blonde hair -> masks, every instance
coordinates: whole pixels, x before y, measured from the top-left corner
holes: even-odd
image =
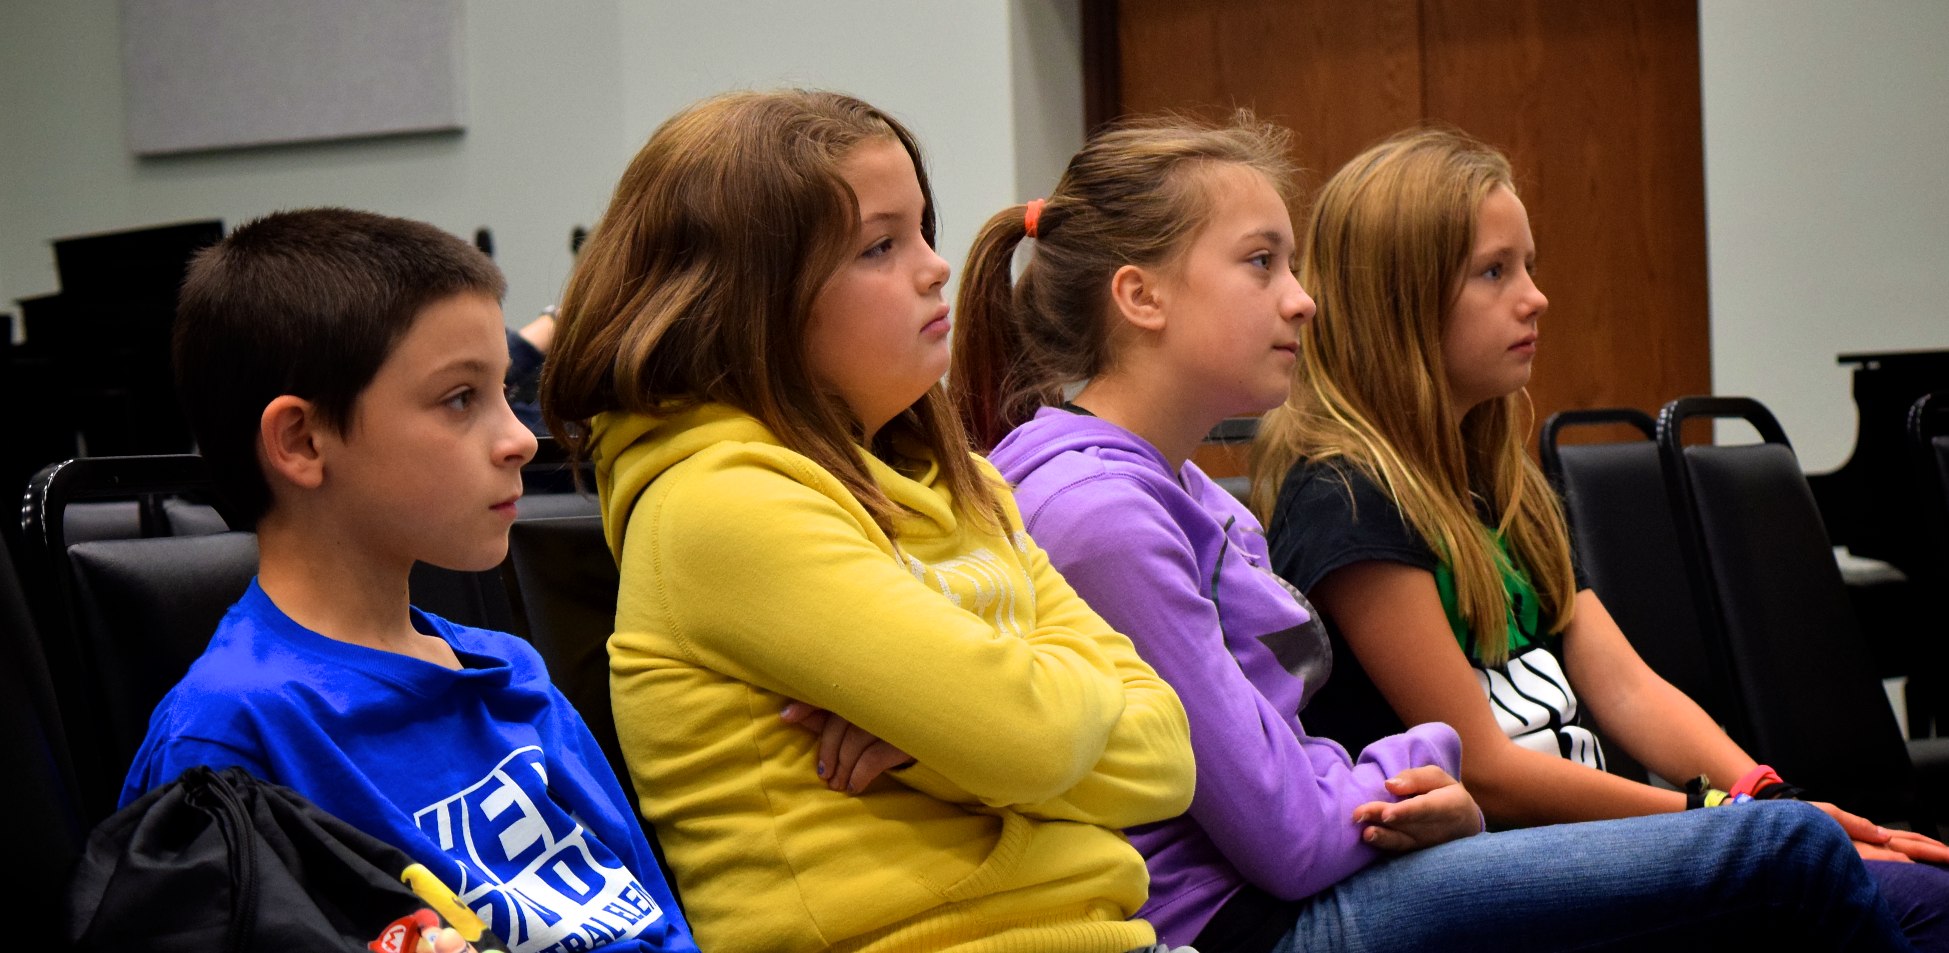
[[[1043,405],[1061,402],[1061,386],[1103,373],[1110,360],[1109,281],[1126,264],[1155,265],[1171,260],[1212,214],[1210,171],[1219,166],[1243,166],[1263,174],[1288,201],[1294,171],[1288,156],[1290,133],[1240,110],[1226,125],[1210,125],[1175,113],[1137,119],[1092,137],[1073,158],[1040,211],[1033,250],[1019,278],[1011,278],[1013,255],[1026,236],[1025,205],[1013,205],[991,217],[974,242],[960,285],[950,381],[965,423],[980,448],[989,448]]]
[[[856,98],[833,92],[786,90],[725,94],[696,103],[661,125],[628,165],[605,213],[581,250],[558,313],[555,344],[544,367],[540,399],[549,428],[576,456],[586,454],[590,422],[599,413],[620,411],[660,417],[705,401],[728,403],[756,417],[784,444],[836,476],[890,536],[897,507],[874,481],[858,448],[865,430],[840,398],[816,381],[807,361],[804,335],[814,299],[850,255],[859,222],[857,200],[838,166],[865,141],[895,141],[911,156],[924,200],[921,233],[934,244],[935,209],[921,153],[911,133],[891,116]],[[886,455],[902,437],[930,450],[960,510],[986,528],[1001,528],[999,499],[969,455],[967,440],[939,384],[875,434],[872,451]]]
[[[1384,488],[1419,535],[1453,572],[1458,614],[1468,622],[1477,657],[1492,665],[1506,660],[1508,601],[1501,576],[1506,561],[1483,524],[1485,514],[1517,563],[1531,575],[1549,632],[1569,624],[1576,594],[1561,504],[1523,448],[1533,415],[1525,390],[1471,408],[1457,428],[1441,347],[1443,324],[1459,293],[1482,200],[1497,187],[1514,191],[1510,165],[1497,150],[1453,130],[1429,129],[1401,133],[1355,157],[1324,186],[1305,229],[1300,280],[1317,301],[1317,315],[1302,329],[1295,387],[1287,402],[1265,415],[1253,447],[1251,506],[1269,523],[1281,483],[1298,460],[1343,461]]]

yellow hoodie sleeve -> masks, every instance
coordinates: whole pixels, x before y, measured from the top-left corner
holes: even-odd
[[[1050,819],[1082,821],[1119,829],[1176,816],[1189,808],[1194,788],[1194,764],[1186,713],[1172,688],[1138,654],[1127,637],[1114,631],[1069,585],[1051,565],[1045,552],[1024,534],[1025,557],[1035,582],[1039,619],[1091,635],[1114,665],[1123,688],[1124,708],[1095,767],[1070,789],[1042,803],[1017,806],[1021,813]]]
[[[1131,665],[1141,666],[1129,642],[1088,611],[1035,550],[1033,575],[1017,581],[1036,594],[1035,624],[1026,632],[1006,634],[927,586],[901,564],[865,513],[831,477],[797,456],[764,449],[695,456],[650,484],[629,515],[618,626],[643,623],[663,630],[687,661],[780,695],[833,711],[914,756],[927,771],[989,805],[1042,805],[1080,817],[1100,799],[1126,795],[1115,783],[1091,778],[1105,761],[1134,777],[1138,739],[1170,734],[1147,726],[1161,716],[1146,710],[1128,726],[1122,722],[1132,700],[1148,710],[1157,700],[1127,691]],[[1178,708],[1175,744],[1159,742],[1149,754],[1152,773],[1189,778],[1188,740]]]

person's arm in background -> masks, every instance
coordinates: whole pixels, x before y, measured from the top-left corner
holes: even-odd
[[[549,306],[535,319],[517,331],[508,329],[506,337],[511,363],[504,379],[510,405],[524,424],[537,434],[546,434],[547,430],[540,417],[538,389],[545,356],[551,345],[555,326],[555,307]]]

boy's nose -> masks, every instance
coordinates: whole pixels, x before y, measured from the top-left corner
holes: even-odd
[[[503,433],[497,447],[497,458],[508,465],[522,466],[533,459],[538,449],[538,438],[514,413],[511,408],[504,408]]]

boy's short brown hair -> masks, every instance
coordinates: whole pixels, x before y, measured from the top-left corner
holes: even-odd
[[[176,383],[195,437],[241,529],[253,527],[273,501],[256,453],[261,413],[274,398],[289,394],[312,402],[324,424],[344,432],[351,426],[357,400],[426,305],[455,294],[470,293],[501,299],[506,281],[491,260],[466,242],[426,223],[341,208],[319,208],[275,213],[243,225],[192,260],[180,296],[173,343]]]

